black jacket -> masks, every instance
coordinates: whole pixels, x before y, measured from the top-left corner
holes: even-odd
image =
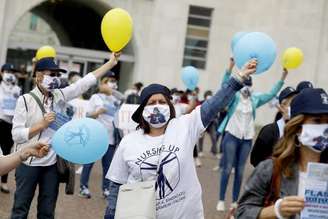
[[[253,166],[255,167],[262,161],[267,159],[272,155],[274,146],[278,141],[279,139],[279,130],[278,126],[276,122],[275,122],[265,126],[261,129],[253,147],[250,157],[250,161]]]

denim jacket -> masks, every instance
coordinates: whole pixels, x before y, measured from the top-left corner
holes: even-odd
[[[220,90],[210,99],[205,101],[201,106],[201,119],[204,127],[207,127],[220,111],[223,111],[226,107],[232,100],[236,92],[243,87],[243,83],[233,77],[232,77],[225,82]],[[117,198],[119,190],[120,184],[110,181],[109,189],[110,193],[108,197],[108,205],[105,214],[105,219],[114,219],[116,207]]]
[[[264,206],[264,202],[268,192],[270,190],[273,168],[273,162],[271,159],[267,159],[259,164],[255,169],[244,187],[244,191],[238,203],[238,207],[236,213],[236,218],[249,219],[257,219],[261,211]],[[283,175],[281,178],[280,197],[281,198],[288,196],[293,196],[298,194],[299,174],[299,170],[297,165],[293,165],[293,177],[287,177]],[[289,218],[296,219],[300,217],[297,215]]]

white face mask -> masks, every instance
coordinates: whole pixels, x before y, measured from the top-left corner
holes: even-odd
[[[50,91],[56,89],[58,89],[60,86],[60,79],[57,77],[52,77],[48,75],[44,75],[43,80],[41,84],[46,90]]]
[[[247,98],[251,96],[252,91],[250,87],[248,86],[244,86],[246,87],[243,87],[240,91],[243,96],[243,97]]]
[[[107,85],[112,89],[116,89],[114,90],[118,89],[118,86],[116,82],[108,82]]]
[[[14,85],[16,81],[16,78],[14,74],[10,73],[4,73],[3,76],[3,81],[8,85]]]
[[[206,100],[210,100],[208,99],[212,98],[212,95],[208,95],[207,97],[206,95]]]
[[[172,100],[173,104],[175,104],[179,103],[181,99],[180,96],[176,95],[172,95]]]
[[[142,114],[144,119],[154,128],[160,128],[164,126],[169,121],[170,115],[170,110],[169,105],[164,105],[156,104],[158,105],[146,106],[144,109]]]
[[[302,132],[298,137],[299,140],[301,144],[305,146],[318,153],[320,153],[325,150],[328,146],[328,124],[304,124],[302,127]]]

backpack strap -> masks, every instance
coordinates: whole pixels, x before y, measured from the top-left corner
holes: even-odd
[[[27,93],[33,97],[33,98],[37,103],[39,107],[43,114],[47,113],[46,112],[46,111],[43,105],[40,100],[37,96],[37,95],[32,92]]]
[[[28,112],[28,109],[26,99],[24,95],[22,95],[25,106],[26,112]]]

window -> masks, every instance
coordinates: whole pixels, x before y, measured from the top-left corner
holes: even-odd
[[[183,62],[183,66],[191,65],[197,68],[204,69],[206,68],[206,63],[208,43],[212,14],[213,9],[209,8],[194,6],[189,6],[189,12],[187,30],[185,42],[184,55]]]
[[[30,23],[30,30],[35,31],[37,28],[38,21],[38,17],[34,14],[31,14]]]

